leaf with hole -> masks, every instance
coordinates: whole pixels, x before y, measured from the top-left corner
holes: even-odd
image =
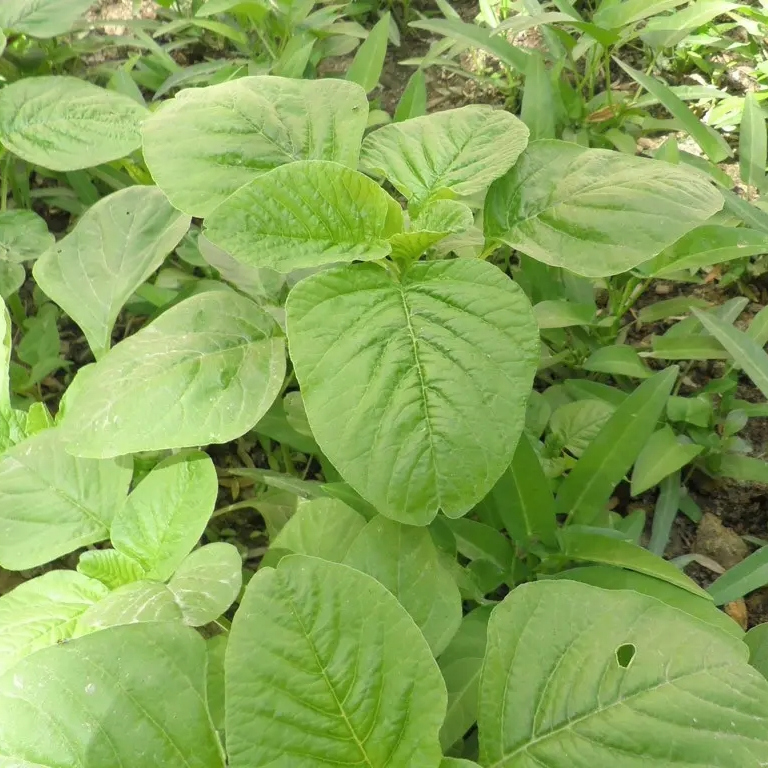
[[[695,765],[759,768],[768,748],[768,682],[747,665],[747,650],[742,642],[650,597],[626,591],[608,591],[571,581],[544,581],[517,588],[493,611],[488,630],[488,647],[480,688],[479,723],[481,762],[497,768],[560,768],[564,754],[571,765],[613,768],[619,754],[622,767]]]

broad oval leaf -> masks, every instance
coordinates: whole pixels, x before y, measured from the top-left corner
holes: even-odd
[[[525,417],[525,406],[539,355],[538,333],[530,304],[521,289],[490,263],[468,259],[414,264],[399,280],[377,265],[358,265],[326,271],[303,280],[293,288],[286,306],[291,354],[314,436],[326,455],[350,485],[383,514],[401,522],[426,525],[441,508],[448,516],[462,516],[489,491],[511,460]]]
[[[109,91],[74,77],[50,76],[23,79],[3,88],[0,94],[0,143],[24,160],[57,171],[71,171],[88,168],[126,156],[140,146],[140,124],[147,114],[147,109],[130,98],[113,91]]]
[[[566,449],[577,458],[581,456],[588,445],[601,430],[614,412],[616,407],[605,401],[594,399],[583,399],[573,402],[563,404],[553,412],[549,424],[550,432],[559,445]]]
[[[0,679],[0,761],[9,765],[41,768],[127,766],[137,768],[224,768],[223,754],[206,705],[206,648],[204,640],[193,630],[180,625],[154,623],[114,628],[39,652],[22,661]]]
[[[393,257],[408,259],[416,259],[428,249],[449,235],[465,232],[473,226],[474,217],[470,208],[464,204],[453,200],[439,199],[425,206],[421,214],[413,220],[408,231],[396,234],[389,238]]]
[[[0,212],[0,261],[6,260],[17,263],[33,260],[37,258],[55,243],[55,238],[48,230],[45,220],[32,211],[15,209]]]
[[[194,451],[174,455],[156,465],[131,493],[126,503],[113,520],[110,537],[115,549],[137,562],[144,569],[146,578],[165,581],[173,574],[201,537],[213,511],[218,493],[218,478],[212,460],[203,452]]]
[[[214,86],[183,90],[145,122],[143,129],[144,157],[155,181],[177,208],[197,217],[205,217],[234,192],[260,175],[281,165],[299,160],[330,160],[355,169],[367,120],[368,106],[364,89],[353,83],[333,79],[309,80],[259,76],[242,78]]]
[[[93,4],[93,0],[4,0],[0,6],[0,29],[9,29],[15,32],[38,38],[50,38],[68,32],[76,20],[86,12]]]
[[[295,768],[319,768],[323,766],[360,765],[369,768],[437,768],[442,758],[437,734],[445,713],[446,690],[428,646],[412,619],[386,588],[367,575],[346,566],[296,554],[283,559],[277,569],[263,568],[251,580],[231,629],[226,658],[226,716],[227,746],[231,768],[285,764]]]
[[[491,609],[482,605],[469,613],[462,619],[461,625],[448,646],[437,660],[445,681],[448,694],[447,713],[440,732],[440,738],[443,749],[447,750],[466,734],[477,720],[479,685],[487,641],[487,627]]]
[[[176,622],[181,623],[183,615],[181,607],[177,603],[173,594],[165,584],[156,581],[140,580],[120,587],[112,591],[103,599],[88,609],[79,619],[74,634],[78,637],[108,628],[116,626],[147,622]]]
[[[259,420],[277,396],[285,374],[284,341],[273,319],[248,299],[229,290],[207,292],[182,301],[132,337],[115,346],[101,361],[79,373],[69,391],[62,427],[70,444],[67,449],[80,456],[107,457],[142,451],[187,447],[229,441],[243,434]]]
[[[131,461],[85,459],[72,456],[66,451],[60,428],[44,430],[7,450],[0,459],[0,565],[11,570],[21,570],[40,566],[78,548],[107,538],[112,519],[124,503],[132,474]]]
[[[656,277],[686,269],[694,269],[721,264],[734,259],[743,258],[768,253],[768,233],[744,227],[731,227],[713,224],[706,224],[690,231],[655,258],[649,265],[651,274]]]
[[[115,589],[121,586],[143,579],[146,573],[140,564],[126,555],[114,549],[92,549],[82,553],[78,561],[77,571],[102,583],[110,589]]]
[[[481,681],[479,727],[482,764],[501,768],[561,768],[565,754],[569,764],[596,768],[705,765],[714,768],[760,768],[768,751],[768,682],[747,664],[747,648],[741,641],[647,596],[627,591],[607,591],[573,581],[544,581],[516,588],[492,614],[488,630],[488,648]]]
[[[259,177],[236,192],[206,218],[204,234],[208,239],[240,261],[251,266],[271,268],[281,273],[338,262],[382,259],[392,250],[386,238],[403,230],[402,211],[399,205],[372,180],[360,173],[333,162],[321,161],[306,161],[287,164]]]
[[[458,629],[462,618],[462,598],[453,575],[442,564],[439,553],[427,529],[403,525],[379,515],[368,523],[353,542],[345,559],[345,563],[373,577],[388,589],[413,618],[436,657],[444,650]]]
[[[636,496],[651,488],[673,473],[688,464],[704,450],[704,446],[689,442],[681,442],[671,428],[665,425],[649,438],[636,460],[631,479],[631,495]]]
[[[108,594],[108,589],[101,583],[76,572],[56,570],[44,574],[20,585],[0,598],[0,675],[22,658],[38,650],[71,637],[80,616],[90,607]]]
[[[122,307],[135,291],[162,263],[165,258],[178,244],[189,227],[190,218],[175,210],[157,187],[134,186],[109,195],[87,210],[70,234],[40,257],[34,267],[33,274],[40,288],[70,316],[82,329],[97,359],[101,358],[109,348],[114,324]]]
[[[343,562],[351,545],[360,532],[365,528],[366,522],[364,518],[349,506],[336,499],[320,498],[300,503],[295,513],[271,542],[273,549],[283,549],[296,554],[308,555],[335,562]]]
[[[528,128],[510,113],[484,105],[471,105],[387,125],[371,133],[363,142],[360,163],[365,172],[386,177],[413,205],[420,206],[433,196],[443,197],[447,195],[466,196],[485,190],[490,183],[508,171],[525,148],[528,138]]]
[[[560,141],[547,140],[531,143],[512,170],[493,184],[486,198],[484,221],[486,237],[500,241],[539,261],[590,277],[620,274],[650,259],[719,210],[723,204],[722,196],[693,171],[664,162],[631,157],[619,152],[587,148]]]
[[[237,547],[220,541],[205,545],[194,551],[185,558],[168,584],[168,588],[181,609],[184,621],[191,626],[202,626],[215,620],[229,608],[237,597],[242,586],[242,559]]]

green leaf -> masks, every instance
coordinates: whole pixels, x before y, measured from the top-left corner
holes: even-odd
[[[0,598],[0,675],[21,659],[36,651],[71,637],[78,619],[88,608],[108,594],[108,590],[103,584],[71,571],[55,570],[23,583]]]
[[[572,403],[567,403],[557,408],[552,414],[549,424],[550,431],[553,437],[561,445],[577,458],[582,455],[592,440],[597,436],[616,410],[615,406],[603,400],[585,398]]]
[[[427,92],[425,75],[422,69],[417,69],[410,77],[401,96],[394,113],[394,122],[400,122],[425,115],[427,111]]]
[[[378,515],[367,524],[351,545],[345,559],[345,563],[373,577],[394,595],[415,621],[435,656],[441,654],[458,630],[462,617],[462,599],[453,575],[442,565],[438,551],[427,528],[408,527]]]
[[[763,547],[750,555],[744,560],[731,568],[718,578],[709,586],[707,591],[718,606],[738,599],[747,594],[768,584],[768,547]]]
[[[457,42],[466,48],[478,48],[487,52],[512,69],[522,74],[526,72],[529,54],[524,48],[514,46],[501,36],[497,36],[475,24],[467,23],[457,19],[436,19],[422,20],[411,22],[409,26],[442,35]]]
[[[593,324],[595,317],[595,305],[577,303],[564,300],[546,300],[535,304],[533,308],[539,328],[546,329],[559,328]]]
[[[403,230],[402,211],[398,203],[369,178],[358,172],[336,163],[324,161],[301,161],[282,166],[240,188],[207,218],[204,233],[209,240],[249,266],[270,268],[282,273],[338,262],[383,259],[391,250],[386,238]]]
[[[743,482],[768,484],[768,463],[761,459],[749,456],[745,456],[736,454],[724,454],[721,458],[717,474],[718,476],[731,478]]]
[[[705,314],[694,309],[693,312],[704,327],[726,350],[736,363],[747,375],[766,398],[768,398],[768,357],[762,347],[755,342],[749,335],[734,328],[731,324],[720,319],[709,313]]]
[[[0,261],[5,260],[18,263],[33,260],[37,258],[55,243],[55,238],[48,230],[46,221],[32,211],[14,209],[0,212]]]
[[[601,430],[590,443],[577,463],[560,486],[556,499],[557,513],[569,516],[572,522],[589,523],[598,516],[615,488],[632,465],[656,427],[656,423],[663,412],[678,373],[677,366],[672,366],[644,382],[620,404]]]
[[[672,336],[667,333],[664,337],[653,336],[651,340],[653,351],[644,355],[649,358],[668,360],[726,360],[729,356],[720,343],[714,338],[697,334],[680,336]]]
[[[766,168],[768,161],[768,135],[766,129],[766,115],[762,108],[761,103],[753,92],[749,92],[745,95],[744,108],[739,131],[739,156],[741,181],[748,186],[761,187],[765,184]]]
[[[651,536],[647,546],[649,551],[662,557],[669,543],[673,525],[679,509],[681,500],[681,474],[679,469],[664,478],[660,483],[659,493],[654,507]]]
[[[240,592],[242,585],[242,558],[237,548],[231,544],[222,542],[215,542],[196,549],[184,559],[169,582],[168,587],[181,610],[186,624],[196,627],[205,625],[219,618],[233,603]]]
[[[300,503],[295,513],[271,542],[271,547],[335,562],[342,562],[355,538],[365,528],[366,522],[362,516],[338,499],[318,499]]]
[[[362,86],[366,93],[370,93],[377,85],[382,71],[386,54],[390,27],[390,12],[385,12],[369,32],[367,37],[358,49],[346,73],[346,80]]]
[[[121,586],[112,591],[100,601],[91,607],[79,618],[74,634],[76,638],[111,627],[139,623],[166,622],[182,623],[182,611],[173,594],[165,584],[154,581],[141,580]]]
[[[217,270],[222,278],[233,285],[240,291],[262,303],[278,303],[286,280],[285,276],[271,270],[248,266],[238,261],[225,251],[217,247],[201,234],[196,241],[201,255],[206,262]]]
[[[371,174],[383,176],[416,207],[421,206],[431,197],[468,196],[485,190],[491,182],[504,174],[515,162],[527,144],[528,130],[522,122],[507,112],[482,105],[470,105],[384,126],[368,135],[363,143],[360,163],[362,169]]]
[[[653,487],[666,477],[687,465],[703,451],[703,446],[679,441],[672,429],[665,425],[649,438],[636,460],[631,479],[631,495],[636,496]]]
[[[653,303],[641,308],[638,314],[638,319],[641,323],[650,324],[655,323],[661,320],[683,315],[689,314],[692,307],[702,309],[706,309],[711,306],[706,300],[693,296],[679,296],[674,298]]]
[[[532,50],[528,57],[521,108],[521,119],[529,129],[531,141],[546,139],[552,139],[556,138],[557,126],[556,111],[553,107],[555,100],[552,87],[551,75],[543,56],[538,50]]]
[[[710,424],[713,414],[713,409],[712,402],[704,396],[690,397],[671,396],[667,403],[667,415],[670,421],[677,421],[689,423],[706,429]]]
[[[589,277],[607,276],[622,273],[651,258],[719,210],[723,204],[722,197],[714,187],[702,181],[696,173],[683,167],[606,150],[590,149],[561,141],[539,141],[531,144],[511,171],[492,185],[486,198],[484,219],[485,233],[489,239],[501,241],[535,259]]]
[[[364,90],[355,84],[334,79],[304,80],[275,77],[246,77],[213,86],[183,90],[148,119],[143,126],[144,157],[155,181],[177,208],[193,216],[204,217],[238,189],[260,175],[281,165],[299,160],[329,160],[353,168],[357,168],[360,146],[367,121],[368,107]]]
[[[694,582],[671,563],[630,542],[584,529],[581,526],[562,528],[558,533],[563,554],[571,559],[615,566],[646,574],[662,580],[686,590],[695,595],[706,596],[705,592]]]
[[[555,545],[556,518],[553,496],[539,458],[525,433],[519,440],[511,463],[490,492],[488,498],[493,504],[510,537],[519,545],[525,547],[531,540],[537,540],[547,545]]]
[[[207,701],[212,721],[217,730],[223,737],[225,726],[225,658],[228,636],[221,634],[211,637],[206,641],[207,649]]]
[[[438,732],[445,713],[446,695],[443,681],[428,646],[412,619],[392,595],[371,577],[346,566],[303,556],[284,557],[277,569],[263,568],[252,578],[232,625],[226,659],[226,716],[227,746],[231,768],[282,763],[297,768],[359,764],[371,768],[435,768],[441,760]]]
[[[147,109],[128,97],[96,86],[78,78],[51,76],[26,78],[4,87],[0,93],[0,142],[10,151],[27,161],[55,171],[72,171],[96,166],[128,155],[140,146],[140,124],[147,114]]]
[[[206,706],[206,643],[193,629],[171,624],[139,624],[108,630],[44,650],[24,660],[0,678],[0,760],[10,766],[101,768],[120,765],[142,768],[224,768],[224,757]]]
[[[397,280],[377,265],[358,265],[326,271],[299,282],[288,297],[287,314],[291,353],[315,440],[346,481],[381,513],[401,522],[426,525],[440,509],[452,517],[463,515],[488,492],[509,463],[524,424],[525,405],[539,357],[537,331],[531,309],[521,289],[492,264],[470,259],[417,263]]]
[[[415,260],[427,250],[450,234],[459,234],[473,227],[474,217],[471,209],[462,203],[453,200],[439,199],[431,202],[425,206],[420,215],[412,221],[411,230],[393,235],[389,238],[393,257],[408,260]]]
[[[116,346],[93,367],[79,372],[70,388],[62,427],[70,444],[67,448],[77,455],[100,458],[135,452],[228,442],[245,433],[262,417],[277,396],[285,374],[284,341],[271,317],[251,301],[228,290],[203,293],[180,302],[149,325]]]
[[[481,768],[477,763],[465,759],[444,757],[440,764],[440,768]]]
[[[490,607],[481,607],[473,610],[464,617],[456,634],[438,660],[445,682],[448,694],[447,714],[440,731],[440,739],[443,749],[447,750],[460,739],[474,724],[477,718],[479,683],[486,647],[488,622],[490,615]]]
[[[559,572],[553,578],[574,580],[605,589],[634,591],[654,598],[734,636],[741,639],[745,634],[740,626],[726,614],[715,607],[714,603],[706,597],[699,596],[661,579],[634,571],[605,565],[583,566]]]
[[[26,272],[23,265],[11,262],[0,260],[0,298],[7,299],[19,290],[24,283],[26,278]]]
[[[87,210],[70,234],[43,255],[36,263],[33,272],[39,287],[69,315],[82,329],[95,356],[99,359],[109,350],[113,327],[120,311],[134,292],[163,262],[166,256],[178,245],[189,226],[190,218],[175,210],[161,191],[154,187],[134,186],[109,195]]]
[[[649,20],[642,31],[641,38],[654,48],[674,47],[693,31],[705,25],[716,17],[738,8],[738,4],[721,0],[695,0],[685,9],[669,15],[658,16]]]
[[[750,664],[762,674],[768,680],[768,624],[765,623],[752,628],[746,635],[744,639],[750,651]]]
[[[759,768],[768,748],[768,683],[747,665],[745,644],[645,595],[604,590],[570,581],[548,581],[524,585],[514,590],[492,614],[488,631],[488,650],[482,676],[479,719],[481,762],[497,768],[557,768],[566,764],[600,768],[652,766],[705,766]]]
[[[671,246],[657,256],[651,264],[650,274],[656,277],[678,272],[684,269],[698,269],[725,263],[734,259],[747,258],[768,252],[768,233],[743,227],[731,227],[713,224],[706,224],[690,231]],[[695,304],[690,304],[701,309],[706,308]]]
[[[99,550],[95,549],[83,552],[80,556],[77,567],[78,572],[101,582],[111,590],[144,578],[146,574],[140,564],[131,558],[114,549],[107,549]]]
[[[42,565],[83,546],[106,539],[112,519],[124,502],[132,474],[131,463],[125,460],[98,460],[77,458],[67,453],[60,428],[43,431],[7,450],[0,459],[0,565],[10,570],[25,570]]]
[[[657,78],[634,69],[617,58],[613,59],[627,74],[652,95],[672,114],[713,163],[718,163],[732,156],[733,152],[724,137],[711,127],[702,122],[668,86]]]
[[[599,348],[583,363],[582,368],[588,371],[604,373],[612,375],[620,375],[643,379],[649,378],[653,373],[641,359],[634,347],[627,345],[615,344]]]
[[[113,520],[110,537],[115,549],[138,563],[144,570],[148,579],[165,581],[173,574],[201,537],[213,511],[218,494],[218,480],[213,461],[205,454],[197,450],[174,455],[157,464],[130,494],[126,503]]]
[[[0,29],[5,29],[38,38],[51,38],[68,32],[74,24],[92,5],[92,0],[4,0],[0,9]]]

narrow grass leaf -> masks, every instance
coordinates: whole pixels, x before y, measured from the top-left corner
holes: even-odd
[[[727,571],[712,583],[707,591],[718,606],[738,599],[768,584],[768,547],[763,547]]]
[[[620,60],[615,58],[616,63],[633,79],[655,97],[681,124],[701,148],[713,163],[721,162],[733,154],[731,148],[725,140],[717,131],[701,122],[697,116],[691,112],[682,100],[672,92],[666,84],[654,77],[634,69]]]
[[[614,489],[630,468],[656,427],[656,423],[663,411],[678,373],[677,366],[672,366],[642,383],[616,410],[600,432],[591,442],[580,459],[561,485],[556,498],[556,509],[558,513],[567,515],[573,522],[588,523],[600,514]]]
[[[346,79],[363,87],[366,93],[370,93],[377,85],[381,74],[386,54],[389,35],[390,21],[390,13],[386,12],[379,20],[370,31],[365,41],[360,45],[346,74]]]
[[[766,115],[762,108],[761,103],[754,93],[747,93],[744,102],[744,108],[739,131],[739,164],[741,181],[749,187],[762,188],[765,182],[766,165],[768,164],[768,135],[766,129]]]
[[[730,324],[711,315],[693,309],[694,313],[707,331],[718,340],[731,356],[737,365],[741,367],[764,396],[768,399],[768,356],[761,346],[747,334],[738,330]]]

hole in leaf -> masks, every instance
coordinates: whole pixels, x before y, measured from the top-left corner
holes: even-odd
[[[636,647],[630,643],[619,646],[615,652],[617,662],[621,668],[627,669],[631,665],[636,653]]]

